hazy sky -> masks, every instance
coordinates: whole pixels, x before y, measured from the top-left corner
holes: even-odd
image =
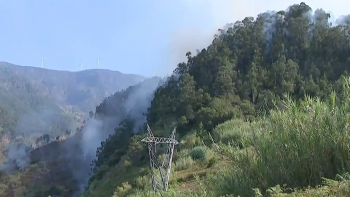
[[[139,74],[146,76],[151,76],[153,70],[156,75],[162,76],[166,73],[171,73],[178,63],[185,60],[185,52],[200,49],[209,45],[218,29],[228,23],[240,20],[247,16],[254,16],[268,10],[285,10],[289,5],[302,2],[291,0],[106,0],[102,1],[92,0],[0,0],[0,60],[20,65],[41,67],[41,57],[44,57],[44,67],[51,69],[76,71],[80,69],[80,61],[83,65],[83,69],[97,68],[97,59],[100,59],[100,67],[123,72]],[[349,0],[334,0],[330,1],[316,0],[303,1],[314,9],[322,8],[326,11],[331,11],[336,19],[342,15],[350,14]]]

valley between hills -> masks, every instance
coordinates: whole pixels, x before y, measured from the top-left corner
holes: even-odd
[[[302,2],[280,11],[262,13],[254,17],[248,16],[241,20],[226,25],[214,35],[211,45],[194,53],[186,53],[187,61],[178,64],[171,76],[146,78],[141,76],[100,69],[77,72],[58,71],[13,65],[5,62],[0,62],[0,132],[1,146],[0,197],[166,197],[238,197],[297,197],[350,196],[350,136],[349,132],[350,110],[350,15],[340,17],[335,25],[330,23],[330,14],[321,9],[312,10],[310,6]],[[176,128],[175,138],[180,143],[175,146],[169,183],[166,191],[153,192],[148,145],[140,141],[147,136],[147,124],[155,136],[166,137]],[[164,160],[166,147],[161,145],[156,160],[160,163]],[[158,171],[165,170],[163,164]]]

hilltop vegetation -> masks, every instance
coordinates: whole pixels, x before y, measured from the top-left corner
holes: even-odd
[[[310,7],[303,2],[292,6],[286,11],[259,14],[256,19],[248,17],[233,24],[229,24],[216,35],[211,45],[194,56],[190,52],[186,53],[189,61],[179,64],[170,78],[155,91],[154,98],[146,115],[148,123],[158,136],[167,136],[176,125],[180,144],[176,150],[169,192],[163,196],[220,196],[225,195],[242,196],[322,196],[330,194],[336,196],[349,195],[349,181],[347,180],[350,164],[348,138],[349,82],[341,77],[347,75],[350,64],[350,16],[345,16],[338,20],[336,25],[329,25],[330,14],[318,9],[312,14]],[[142,132],[135,134],[133,130],[135,118],[130,117],[98,148],[94,171],[84,197],[115,196],[155,196],[151,191],[147,147],[138,142],[145,136]],[[314,187],[322,184],[323,177],[327,186],[317,189],[300,190],[309,186]],[[337,181],[327,180],[337,178]]]

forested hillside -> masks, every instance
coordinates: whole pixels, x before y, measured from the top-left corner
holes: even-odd
[[[37,197],[41,196],[46,197],[49,195],[56,197],[75,197],[82,193],[87,185],[91,170],[91,162],[96,158],[96,150],[109,135],[114,133],[114,128],[118,127],[119,123],[127,117],[131,117],[137,120],[136,125],[142,126],[146,120],[141,114],[146,113],[153,96],[153,92],[157,87],[161,78],[154,77],[143,81],[122,91],[119,91],[105,98],[96,108],[96,113],[90,113],[90,118],[86,120],[85,125],[79,128],[77,133],[69,138],[61,140],[57,140],[30,152],[28,163],[21,169],[11,173],[7,171],[0,172],[0,196],[3,197],[23,196],[28,197]]]
[[[320,9],[313,11],[305,2],[291,6],[285,11],[262,13],[255,18],[248,17],[220,29],[210,46],[196,54],[187,53],[188,61],[179,64],[171,77],[155,91],[154,98],[146,115],[148,123],[156,135],[166,137],[175,126],[177,127],[177,138],[181,143],[176,149],[169,192],[162,195],[167,196],[219,196],[223,195],[242,196],[349,196],[348,175],[342,175],[350,170],[349,146],[347,142],[349,81],[341,77],[347,75],[350,64],[350,15],[338,19],[336,24],[329,24],[330,14]],[[142,131],[135,135],[133,129],[135,118],[128,117],[112,136],[102,143],[97,152],[97,159],[94,163],[94,174],[83,197],[116,196],[156,196],[151,192],[151,186],[147,147],[139,141],[145,136]],[[328,187],[303,191],[294,188],[314,187],[323,184]],[[337,178],[337,181],[328,180]]]
[[[123,74],[119,72],[107,70],[87,70],[79,72],[73,72],[59,71],[23,66],[19,66],[4,62],[0,62],[0,165],[7,159],[16,159],[18,154],[23,155],[31,149],[46,144],[50,141],[55,141],[57,136],[73,134],[88,116],[88,111],[93,111],[96,105],[104,98],[131,85],[135,85],[145,77],[135,75]]]
[[[41,94],[41,90],[31,84],[31,82],[25,78],[19,76],[10,69],[6,67],[0,66],[0,164],[1,166],[6,159],[15,159],[19,154],[23,154],[31,149],[36,146],[36,141],[40,136],[47,135],[49,136],[49,140],[53,140],[56,136],[64,134],[67,130],[71,130],[75,129],[77,125],[73,114],[66,113],[52,100]]]
[[[0,67],[1,74],[0,81],[1,100],[0,105],[1,111],[0,109],[1,116],[0,120],[1,132],[1,137],[5,134],[9,135],[13,134],[13,135],[17,134],[30,133],[32,129],[33,124],[37,124],[31,120],[46,121],[45,123],[51,124],[49,121],[57,121],[53,125],[60,125],[63,127],[67,126],[65,122],[70,121],[68,117],[64,117],[63,111],[52,101],[43,96],[37,88],[32,86],[28,80],[21,77],[12,72],[11,70],[5,67]],[[37,127],[38,132],[44,128]],[[50,120],[44,120],[45,115]],[[57,118],[51,117],[56,114]]]
[[[316,10],[314,15],[310,14],[311,8],[305,4],[291,6],[287,12],[268,13],[260,14],[256,19],[248,17],[241,21],[228,25],[217,35],[212,44],[195,56],[188,53],[188,62],[179,64],[174,73],[180,77],[169,80],[167,86],[158,89],[148,115],[148,121],[153,127],[159,125],[170,125],[173,121],[177,121],[179,131],[184,133],[194,126],[199,126],[201,122],[206,130],[211,130],[219,123],[232,118],[255,118],[262,110],[271,109],[273,100],[280,100],[284,93],[292,95],[294,99],[303,98],[305,95],[327,97],[333,88],[337,88],[337,81],[342,74],[348,72],[350,61],[350,41],[349,28],[350,16],[344,18],[338,26],[331,26],[328,22],[330,15],[322,10]]]

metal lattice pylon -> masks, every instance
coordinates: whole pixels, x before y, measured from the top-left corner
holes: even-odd
[[[148,132],[147,137],[141,140],[142,142],[146,142],[148,145],[150,159],[150,163],[152,178],[152,182],[153,190],[156,191],[167,191],[168,183],[170,177],[171,169],[172,158],[174,149],[174,146],[178,144],[178,143],[175,138],[176,128],[173,130],[169,138],[164,138],[154,137],[154,136],[148,124],[147,125],[147,130]],[[161,163],[158,162],[157,153],[157,144],[167,144],[167,150],[165,156],[165,157]]]

